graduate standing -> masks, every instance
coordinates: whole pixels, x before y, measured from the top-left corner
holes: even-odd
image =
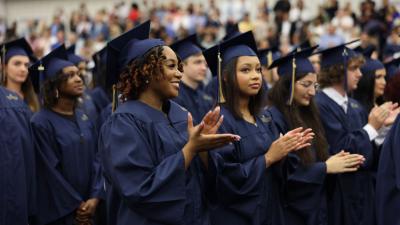
[[[37,156],[38,188],[38,224],[67,225],[91,221],[99,201],[103,194],[103,180],[97,155],[97,135],[94,125],[85,114],[76,107],[78,97],[83,94],[84,86],[77,67],[67,59],[66,51],[62,45],[34,64],[31,70],[33,76],[40,80],[36,83],[40,85],[44,103],[44,108],[32,117],[31,122]]]
[[[271,120],[270,116],[262,114],[264,96],[263,81],[261,65],[256,53],[257,49],[253,35],[251,31],[237,36],[209,49],[204,52],[208,64],[213,74],[218,75],[220,86],[219,98],[221,105],[221,114],[225,117],[220,132],[234,133],[242,137],[240,141],[209,152],[209,159],[207,177],[209,189],[208,197],[212,205],[211,217],[213,224],[236,224],[240,225],[251,224],[285,224],[282,209],[281,180],[279,174],[279,165],[275,164],[292,151],[309,145],[308,141],[313,137],[311,131],[305,131],[304,138],[301,134],[304,130],[300,128],[291,131],[278,139],[279,135],[276,131]],[[222,62],[217,58],[221,56]]]
[[[173,99],[177,103],[187,109],[192,115],[195,122],[200,122],[203,117],[213,106],[213,98],[207,94],[202,89],[202,83],[205,78],[207,70],[207,65],[200,45],[197,41],[197,35],[193,34],[171,45],[171,47],[182,60],[183,68],[183,74],[178,97]]]
[[[239,139],[236,135],[228,134],[214,134],[222,121],[219,117],[218,110],[207,114],[199,125],[194,126],[192,116],[183,108],[170,100],[178,96],[179,86],[182,77],[181,70],[181,62],[171,48],[159,39],[148,39],[150,28],[149,21],[138,26],[110,42],[107,47],[108,60],[107,67],[108,82],[117,84],[123,102],[102,127],[99,143],[106,181],[107,209],[108,223],[115,225],[160,225],[164,224],[185,225],[209,225],[208,209],[204,197],[204,184],[199,167],[199,160],[197,152],[222,146]]]
[[[0,224],[8,224],[25,225],[32,221],[36,208],[35,160],[32,135],[29,122],[32,115],[32,111],[39,108],[38,102],[28,75],[28,68],[32,55],[32,51],[26,40],[21,38],[4,44],[0,46],[2,54],[2,63],[1,80],[6,87],[0,86],[0,122],[1,126],[0,135],[0,144],[1,148],[0,155]]]
[[[318,225],[327,224],[326,211],[326,195],[328,187],[327,180],[327,174],[332,174],[357,171],[358,167],[363,161],[363,156],[356,154],[348,154],[343,151],[329,157],[328,146],[320,119],[318,110],[314,100],[318,85],[317,78],[313,65],[308,59],[316,47],[313,47],[299,52],[295,52],[284,57],[278,59],[272,63],[271,68],[277,67],[280,78],[273,88],[269,91],[269,106],[268,111],[272,117],[272,120],[280,133],[285,134],[291,129],[299,127],[310,128],[316,133],[311,146],[289,154],[285,162],[283,175],[284,183],[283,191],[284,193],[284,213],[287,225]]]
[[[40,108],[39,101],[35,92],[32,84],[31,79],[28,75],[28,69],[32,62],[34,62],[34,58],[32,50],[28,42],[23,38],[21,38],[4,44],[0,46],[0,50],[2,61],[2,69],[1,73],[5,73],[4,74],[0,82],[0,84],[9,90],[15,92],[20,98],[24,100],[32,112],[37,112]]]
[[[329,151],[330,155],[334,155],[343,150],[343,149],[353,154],[359,154],[364,156],[366,160],[359,170],[354,173],[338,174],[332,195],[328,199],[328,224],[334,225],[338,224],[349,225],[361,225],[374,224],[375,218],[374,183],[372,170],[372,166],[374,159],[372,142],[378,135],[377,130],[381,129],[390,112],[383,108],[377,107],[372,110],[369,114],[365,112],[361,104],[352,98],[348,97],[347,92],[354,91],[357,87],[358,82],[362,75],[360,69],[362,62],[357,54],[344,44],[321,51],[321,70],[319,76],[319,83],[322,89],[316,96],[316,101],[321,115],[321,119],[329,146]]]
[[[400,219],[398,211],[400,207],[400,164],[399,166],[400,158],[400,117],[398,117],[387,136],[382,148],[377,175],[376,198],[377,221],[378,225],[395,224],[400,224]]]
[[[0,174],[0,224],[5,224],[26,225],[33,220],[29,221],[34,215],[36,207],[35,196],[35,179],[36,175],[35,170],[35,161],[32,134],[31,136],[29,121],[31,116],[31,112],[22,99],[17,94],[6,89],[0,86],[0,124],[1,122],[0,139],[1,150],[0,153]]]

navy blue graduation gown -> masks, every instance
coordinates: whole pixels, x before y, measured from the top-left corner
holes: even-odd
[[[106,195],[108,224],[119,225],[133,224],[138,225],[160,225],[164,224],[185,225],[209,225],[209,217],[204,198],[203,184],[201,176],[201,169],[197,156],[192,162],[189,168],[185,171],[184,160],[182,149],[188,140],[187,127],[187,118],[188,112],[172,101],[165,102],[163,112],[155,109],[144,103],[137,100],[132,100],[121,104],[103,126],[100,134],[99,145],[106,181]]]
[[[209,163],[207,180],[208,182],[208,197],[212,205],[211,216],[212,224],[249,225],[258,224],[279,225],[284,224],[284,217],[282,211],[282,193],[280,189],[282,183],[277,172],[280,168],[278,164],[273,165],[267,169],[265,158],[265,154],[273,141],[278,135],[268,115],[256,116],[256,125],[249,123],[242,119],[235,119],[231,113],[225,107],[221,107],[221,112],[224,117],[224,121],[220,129],[221,134],[227,132],[236,134],[241,136],[241,141],[213,150],[209,152]]]
[[[103,88],[99,87],[97,87],[89,91],[88,92],[88,93],[91,97],[93,103],[95,107],[98,116],[99,114],[100,116],[101,111],[111,102],[109,98]]]
[[[33,141],[31,133],[29,121],[32,113],[23,100],[22,100],[14,93],[0,86],[0,149],[0,224],[24,225],[28,224],[28,217],[33,216],[36,204],[35,199],[36,194],[35,189],[35,159],[33,145]]]
[[[400,225],[400,219],[399,213],[400,205],[400,118],[399,116],[388,134],[382,147],[377,176],[376,196],[377,224],[380,225],[388,225],[386,224]]]
[[[215,100],[218,99],[218,78],[219,77],[215,76],[213,77],[212,77],[208,84],[205,87],[204,91]]]
[[[200,87],[195,90],[188,86],[182,82],[180,84],[180,88],[178,97],[174,98],[173,100],[180,105],[187,109],[192,115],[195,121],[198,123],[202,120],[203,116],[212,108],[213,104],[213,98],[204,92],[202,91]]]
[[[284,167],[285,171],[284,176],[285,181],[284,192],[284,211],[287,225],[317,225],[326,224],[326,200],[324,184],[326,175],[326,166],[325,162],[316,162],[309,165],[304,165],[299,157],[294,153],[289,153],[288,157],[286,158]],[[290,129],[283,114],[275,107],[269,107],[268,111],[272,117],[272,120],[277,128],[279,133],[286,134]],[[315,149],[312,148],[314,155],[316,155]]]
[[[74,213],[81,203],[91,198],[100,198],[104,197],[104,191],[103,187],[104,181],[102,174],[97,152],[97,136],[95,128],[93,124],[83,112],[77,109],[73,117],[67,118],[47,109],[43,109],[32,117],[31,122],[34,136],[35,148],[37,155],[38,187],[38,224],[47,224],[56,221],[61,224],[70,224],[74,219]]]
[[[338,174],[337,177],[332,195],[328,199],[328,218],[329,224],[334,225],[340,224],[345,225],[361,225],[374,224],[375,218],[374,202],[375,196],[373,174],[371,170],[373,160],[373,146],[366,131],[362,127],[368,123],[363,107],[356,100],[349,98],[347,113],[335,102],[324,93],[321,92],[316,95],[316,100],[320,113],[321,121],[324,127],[327,140],[329,145],[329,151],[332,156],[342,150],[352,153],[362,154],[367,160],[358,171],[353,173]]]
[[[94,101],[89,93],[89,91],[85,90],[85,91],[81,98],[82,100],[80,103],[79,101],[78,108],[81,110],[87,115],[92,122],[92,123],[96,124],[97,119],[100,112],[97,109]]]
[[[98,117],[97,122],[98,131],[100,131],[102,126],[111,115],[112,113],[112,103],[110,103],[105,107],[104,107]]]

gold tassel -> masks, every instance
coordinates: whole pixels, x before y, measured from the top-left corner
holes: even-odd
[[[116,97],[117,99],[116,93],[117,95],[116,91],[117,93],[116,89],[116,85],[114,84],[112,87],[112,112],[116,112],[115,111],[117,107],[117,101]]]
[[[294,96],[295,84],[295,79],[296,65],[295,58],[293,55],[292,66],[292,71],[291,88],[291,93],[289,103],[289,105],[292,105],[293,100]]]
[[[271,65],[273,60],[272,51],[269,51],[267,55],[267,61],[268,59],[267,68]]]
[[[222,61],[220,51],[218,51],[218,57],[217,55],[218,61],[218,81],[219,83],[218,90],[219,88],[218,93],[219,97],[218,102],[219,104],[224,103],[226,102],[223,94],[222,87],[222,70],[221,72],[222,68],[221,69],[222,65]]]

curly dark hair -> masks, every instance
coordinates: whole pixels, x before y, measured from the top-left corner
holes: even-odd
[[[57,104],[58,100],[57,95],[57,91],[59,90],[63,83],[64,83],[68,80],[69,76],[60,71],[54,77],[50,78],[44,82],[41,88],[41,91],[43,99],[43,104],[45,108],[49,109],[53,107]]]
[[[332,86],[332,85],[344,82],[344,73],[345,73],[343,64],[338,64],[327,67],[321,67],[321,69],[318,77],[318,81],[320,85],[321,88],[324,88]],[[348,65],[355,63],[361,66],[365,61],[363,57],[361,56],[357,56],[352,58],[348,61]]]
[[[166,60],[166,56],[163,54],[163,50],[164,46],[156,46],[151,49],[144,55],[132,61],[125,67],[121,73],[117,86],[117,90],[121,93],[121,101],[124,101],[134,99],[138,99],[140,95],[148,86],[151,82],[156,81],[162,80],[164,78],[163,67],[163,61]],[[182,63],[178,56],[179,71],[182,71]]]

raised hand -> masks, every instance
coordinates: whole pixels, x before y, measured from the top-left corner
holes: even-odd
[[[389,126],[393,124],[397,117],[400,112],[400,108],[398,104],[399,103],[393,103],[395,104],[390,104],[387,108],[388,112],[389,110],[388,117],[385,119],[384,124],[385,126]]]
[[[332,156],[325,162],[326,164],[327,173],[330,174],[342,173],[351,172],[357,171],[359,167],[365,160],[365,159],[362,155],[356,154],[349,154],[349,153],[342,150],[342,151]]]
[[[389,105],[385,103],[385,105],[379,106],[380,107],[376,106],[374,107],[369,114],[368,120],[368,124],[369,124],[377,130],[378,130],[383,126],[385,121],[389,116],[389,112],[391,112],[387,109],[387,105]]]
[[[311,144],[310,142],[314,135],[311,131],[311,129],[304,130],[300,127],[292,130],[288,132],[273,142],[265,155],[267,167],[287,156],[290,152],[304,148],[310,146]]]
[[[203,118],[202,122],[204,122],[204,127],[202,131],[203,134],[216,134],[223,121],[223,116],[220,116],[220,108],[218,105],[213,111],[209,111]]]
[[[185,167],[187,168],[190,164],[191,161],[195,155],[199,152],[210,150],[216,148],[221,147],[235,141],[240,141],[240,136],[232,134],[204,134],[203,132],[205,124],[203,120],[199,125],[195,126],[193,124],[193,119],[190,113],[188,115],[188,132],[189,138],[187,143],[182,150],[185,158]]]

